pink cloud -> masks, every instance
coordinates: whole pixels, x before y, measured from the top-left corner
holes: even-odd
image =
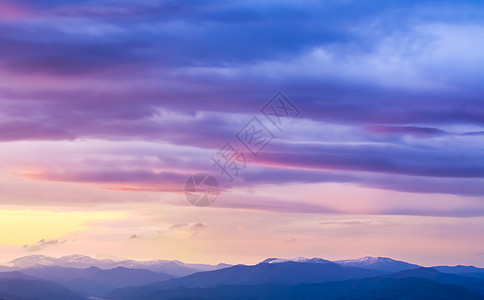
[[[28,7],[14,1],[2,0],[0,2],[0,16],[3,20],[14,21],[18,21],[27,18],[31,16],[31,12],[28,8]]]

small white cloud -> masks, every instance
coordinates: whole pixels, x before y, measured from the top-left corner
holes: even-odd
[[[49,240],[41,239],[41,240],[36,243],[37,244],[29,245],[24,245],[23,248],[28,249],[26,250],[34,252],[39,251],[46,247],[58,245],[63,244],[67,242],[67,240]]]

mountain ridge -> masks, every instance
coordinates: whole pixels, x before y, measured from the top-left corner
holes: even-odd
[[[386,274],[383,272],[375,270],[370,270],[341,266],[332,262],[326,263],[284,262],[271,264],[263,262],[252,266],[242,265],[238,265],[223,269],[213,271],[201,272],[180,278],[171,279],[161,282],[148,285],[141,287],[130,287],[113,291],[106,296],[116,299],[133,299],[146,296],[155,291],[172,289],[181,286],[191,288],[198,288],[211,287],[223,285],[245,285],[268,284],[288,284],[311,283],[331,281],[336,281],[369,277]]]
[[[323,299],[484,299],[484,280],[451,274],[442,273],[431,268],[422,268],[404,270],[396,273],[372,275],[371,272],[356,274],[361,269],[350,267],[344,267],[334,263],[323,264],[299,262],[282,262],[275,264],[263,263],[253,266],[239,265],[225,269],[214,271],[197,273],[181,278],[174,279],[142,286],[124,288],[112,291],[106,295],[109,299],[122,300],[147,299],[225,299],[220,295],[226,295],[231,293],[253,293],[257,291],[268,297],[252,298],[256,299],[295,299],[285,297],[281,290],[298,295],[297,299],[314,299],[314,295],[335,295]],[[412,288],[423,289],[425,298],[418,294],[420,290],[408,291]],[[384,298],[379,294],[383,290],[389,294]],[[308,297],[299,297],[300,293],[308,294]],[[357,294],[345,294],[357,291]],[[450,298],[445,298],[444,295],[453,296]],[[346,272],[338,274],[337,270]],[[275,285],[279,288],[269,288]],[[463,295],[459,298],[454,298],[458,295]],[[298,287],[307,286],[299,290]],[[233,299],[246,299],[238,297]]]
[[[96,259],[85,255],[76,254],[72,255],[64,256],[58,258],[44,255],[32,255],[20,257],[12,260],[7,263],[7,267],[14,269],[24,269],[42,265],[47,266],[57,266],[79,268],[87,268],[93,266],[102,269],[112,269],[118,267],[122,267],[132,269],[144,269],[155,272],[162,272],[177,277],[186,276],[198,272],[215,270],[231,266],[232,265],[221,263],[216,265],[204,264],[197,264],[185,263],[178,260],[148,260],[144,261],[128,260]]]
[[[357,285],[359,291],[369,297],[380,288],[385,289],[387,294],[406,295],[405,285],[420,287],[430,292],[433,287],[441,292],[446,291],[451,295],[462,293],[468,295],[470,299],[476,299],[476,293],[484,295],[484,269],[471,266],[438,266],[433,268],[425,267],[385,257],[376,257],[366,256],[358,259],[340,260],[332,261],[316,257],[310,258],[301,257],[291,258],[268,258],[254,265],[223,265],[186,264],[180,261],[154,260],[148,261],[97,259],[82,255],[63,256],[58,258],[41,255],[31,255],[12,260],[7,272],[0,273],[0,280],[17,287],[13,290],[0,292],[0,298],[24,300],[20,286],[31,283],[35,289],[41,289],[41,282],[48,282],[46,293],[63,294],[67,297],[106,297],[118,300],[150,298],[153,293],[168,297],[179,295],[191,296],[194,292],[223,294],[229,290],[244,291],[251,294],[255,291],[279,293],[270,285],[285,285],[279,289],[294,293],[298,291],[309,294],[312,289],[341,293],[341,286],[352,288]],[[180,268],[190,274],[178,276],[162,272],[168,266]],[[185,268],[199,267],[206,268],[215,268],[207,271]],[[376,289],[371,290],[361,286],[365,282]],[[316,286],[294,287],[301,284],[306,285],[316,284]],[[370,298],[347,298],[343,299],[372,299]]]

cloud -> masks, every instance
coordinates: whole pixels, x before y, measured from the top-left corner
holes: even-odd
[[[89,149],[71,156],[56,152],[64,160],[53,160],[44,155],[35,161],[13,164],[6,155],[4,160],[14,172],[32,180],[94,184],[112,191],[153,192],[181,192],[187,173],[211,170],[209,151],[216,151],[240,129],[281,88],[301,111],[301,117],[282,133],[240,178],[239,187],[301,183],[350,183],[373,188],[418,193],[436,193],[475,196],[484,194],[478,182],[484,175],[481,134],[484,130],[484,107],[482,102],[481,37],[484,30],[482,3],[474,1],[422,1],[418,2],[352,1],[300,2],[288,1],[231,1],[142,1],[138,2],[42,1],[1,1],[4,18],[0,23],[0,77],[0,141],[5,145],[29,141],[38,150],[42,141],[54,141],[80,146],[98,141],[167,144],[182,150],[164,149],[155,154],[139,155],[141,146],[136,150],[113,147],[107,150]],[[310,207],[297,208],[288,203],[268,204],[261,202],[260,209],[310,211]],[[317,212],[329,212],[332,208],[314,207]]]
[[[281,149],[277,152],[265,152],[259,163],[274,166],[310,169],[365,171],[370,172],[433,177],[479,178],[484,177],[484,165],[480,163],[481,152],[468,150],[463,157],[461,149],[427,149],[419,147],[409,147],[397,145],[379,144],[332,144],[308,143],[304,145],[281,145]],[[447,163],[442,164],[443,160]]]
[[[319,222],[320,225],[351,225],[349,226],[356,225],[360,225],[371,224],[375,222],[369,221],[352,220],[350,221],[327,221]]]
[[[191,226],[190,229],[192,231],[195,233],[201,230],[203,230],[207,228],[207,226],[202,223],[198,222],[200,223],[196,223]]]
[[[171,225],[169,228],[170,230],[174,230],[186,227],[189,224],[185,223],[178,223]]]
[[[67,240],[50,240],[40,239],[36,244],[30,245],[25,245],[21,248],[27,249],[28,251],[35,252],[39,251],[47,247],[53,247],[51,246],[61,245],[67,242]]]
[[[411,126],[380,126],[375,125],[371,126],[368,126],[367,129],[369,131],[376,134],[410,135],[423,138],[443,135],[448,133],[444,131],[436,128],[421,127]]]

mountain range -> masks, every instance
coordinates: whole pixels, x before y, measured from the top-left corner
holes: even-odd
[[[122,267],[118,267],[111,269],[100,269],[96,267],[91,267],[83,269],[62,267],[60,266],[39,266],[22,270],[22,273],[31,276],[48,280],[77,292],[84,296],[103,295],[115,289],[130,286],[142,285],[166,280],[174,277],[164,273],[159,273],[141,269],[130,269]]]
[[[331,262],[323,263],[317,263],[295,262],[289,261],[273,264],[263,262],[254,266],[239,265],[219,270],[196,273],[185,277],[168,280],[140,287],[132,287],[113,291],[109,296],[115,299],[134,299],[137,297],[144,297],[158,290],[166,290],[176,288],[181,286],[191,288],[200,288],[231,285],[249,285],[272,284],[285,284],[289,285],[303,283],[312,283],[343,280],[370,277],[385,274],[379,271],[347,267],[343,267]]]
[[[15,269],[22,269],[39,266],[56,266],[76,268],[83,268],[96,267],[102,269],[110,269],[120,267],[135,269],[143,269],[152,271],[165,273],[176,277],[189,275],[201,271],[209,271],[228,267],[231,265],[225,264],[212,265],[206,264],[190,264],[175,260],[149,260],[145,261],[125,260],[101,259],[96,259],[88,256],[75,254],[58,258],[41,255],[33,255],[21,257],[8,262],[6,266]]]
[[[422,278],[412,277],[397,279],[382,277],[312,284],[284,285],[251,285],[223,286],[208,288],[187,288],[181,287],[169,290],[161,290],[139,299],[153,300],[158,299],[200,299],[223,300],[228,299],[241,300],[246,299],[269,300],[290,300],[294,299],[303,300],[312,300],[316,299],[327,300],[356,300],[373,300],[377,299],[400,300],[440,300],[445,299],[478,300],[484,299],[483,295],[461,287],[453,285],[443,284]]]
[[[0,299],[5,300],[30,300],[34,299],[45,300],[57,299],[68,300],[80,300],[85,298],[73,291],[67,288],[49,281],[26,275],[24,273],[15,271],[13,272],[4,272],[0,273]]]
[[[332,261],[319,258],[269,258],[255,265],[221,265],[187,264],[177,261],[157,260],[147,261],[96,259],[86,256],[74,255],[57,258],[39,255],[33,255],[13,260],[3,267],[0,277],[0,299],[14,300],[51,299],[109,299],[113,300],[150,299],[329,299],[484,299],[484,269],[471,266],[438,266],[427,268],[414,264],[382,257],[365,257],[358,259]]]

